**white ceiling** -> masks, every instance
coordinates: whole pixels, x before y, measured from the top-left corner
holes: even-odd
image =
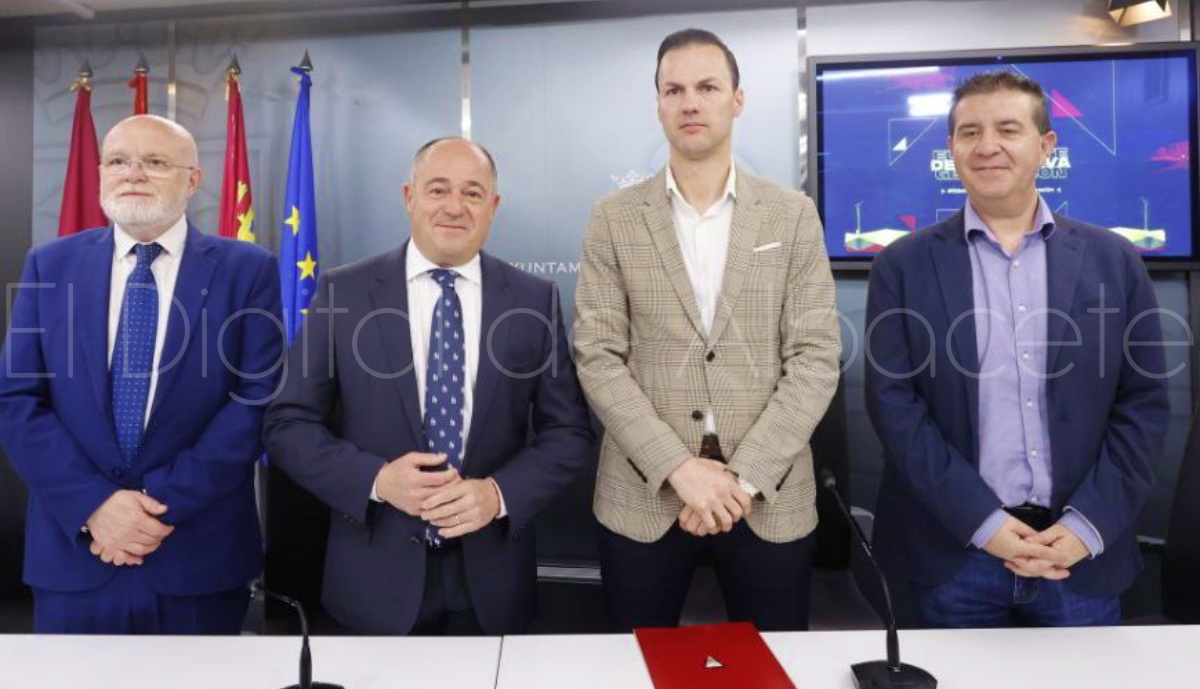
[[[343,0],[0,0],[0,20],[17,17],[64,15],[87,19],[91,19],[95,13],[135,10],[157,10],[188,7],[231,5],[253,5],[261,9],[266,5],[292,6],[336,8]],[[361,6],[397,4],[452,4],[450,0],[357,0],[348,0],[345,5]],[[473,4],[480,7],[493,6],[536,4],[542,2],[579,2],[588,0],[476,0]],[[877,2],[892,2],[897,0],[807,0],[808,5],[832,5]],[[682,8],[688,5],[688,0],[675,0]],[[1108,0],[1087,0],[1088,2],[1103,3]],[[932,0],[936,2],[952,2],[958,0]]]
[[[201,5],[214,5],[239,3],[244,4],[245,0],[1,0],[0,5],[0,18],[25,16],[86,13],[88,9],[97,12],[103,12],[142,9],[155,9]]]

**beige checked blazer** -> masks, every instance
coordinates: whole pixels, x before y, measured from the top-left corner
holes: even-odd
[[[595,206],[584,241],[581,273],[576,292],[575,350],[583,389],[605,427],[594,497],[595,515],[605,527],[639,542],[655,542],[676,522],[683,505],[665,478],[698,451],[705,428],[704,411],[713,408],[723,451],[731,469],[762,492],[747,520],[754,533],[767,541],[786,542],[809,534],[816,527],[815,488],[809,439],[835,391],[839,372],[840,336],[835,310],[835,292],[816,209],[810,198],[737,169],[735,203],[726,268],[711,331],[706,338],[677,237],[663,171],[646,181],[606,196]]]

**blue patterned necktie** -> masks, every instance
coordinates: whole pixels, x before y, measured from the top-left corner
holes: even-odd
[[[429,273],[442,289],[433,313],[426,370],[424,426],[429,452],[446,454],[448,468],[452,467],[461,471],[462,446],[465,435],[463,416],[465,381],[465,342],[461,302],[454,288],[458,272],[436,268]],[[428,526],[426,532],[426,539],[435,546],[442,544],[435,527]]]
[[[151,266],[163,249],[158,243],[135,245],[137,263],[126,283],[110,371],[114,420],[118,444],[124,456],[126,468],[132,464],[140,452],[143,438],[143,428],[150,385],[158,320],[158,292]]]

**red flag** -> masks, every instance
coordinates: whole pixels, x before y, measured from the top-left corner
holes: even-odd
[[[143,57],[136,68],[134,77],[129,81],[127,85],[135,90],[134,109],[133,115],[142,115],[148,113],[148,74],[149,70]]]
[[[100,161],[95,128],[90,109],[91,90],[87,77],[81,74],[71,89],[78,91],[66,173],[64,181],[58,231],[60,237],[74,234],[87,229],[107,225],[108,221],[100,207],[99,174]]]
[[[252,200],[243,111],[235,60],[227,76],[228,109],[227,120],[227,138],[220,215],[219,236],[254,242]]]

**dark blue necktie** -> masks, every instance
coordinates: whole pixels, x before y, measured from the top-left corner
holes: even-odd
[[[463,420],[465,381],[465,342],[461,302],[455,290],[456,271],[436,269],[429,272],[442,289],[433,313],[426,369],[424,427],[430,452],[446,454],[447,468],[452,467],[461,471],[462,446],[466,435]],[[436,527],[427,527],[426,538],[435,545],[440,545]]]
[[[163,249],[158,243],[135,245],[137,263],[126,283],[110,370],[113,412],[118,444],[124,456],[126,468],[132,464],[141,450],[145,413],[148,401],[158,320],[158,292],[151,266]]]

